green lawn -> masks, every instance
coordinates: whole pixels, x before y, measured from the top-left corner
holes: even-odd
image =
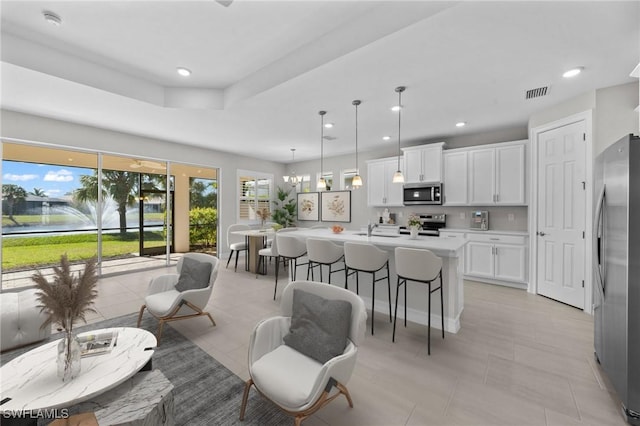
[[[60,256],[66,252],[71,262],[90,258],[97,253],[97,235],[72,234],[68,235],[15,238],[3,238],[2,267],[3,271],[18,269],[32,268],[59,264]],[[102,253],[104,259],[120,257],[139,252],[139,246],[138,233],[127,233],[123,235],[117,234],[104,234],[102,238]],[[163,232],[145,232],[145,247],[156,247],[165,245]]]

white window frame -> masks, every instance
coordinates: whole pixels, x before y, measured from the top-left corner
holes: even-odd
[[[242,184],[240,180],[241,177],[249,177],[256,181],[263,180],[268,180],[269,184],[269,192],[268,205],[269,211],[272,211],[272,202],[274,199],[274,175],[272,174],[262,172],[238,169],[236,177],[236,223],[242,223],[252,225],[260,224],[261,220],[255,215],[255,211],[259,208],[259,204],[258,191],[255,191],[254,203],[254,214],[249,216],[249,218],[241,218],[241,211],[240,204],[242,200]]]

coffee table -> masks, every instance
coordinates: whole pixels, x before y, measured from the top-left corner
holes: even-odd
[[[139,371],[150,361],[157,343],[155,336],[148,331],[136,328],[123,327],[95,330],[78,334],[93,334],[114,331],[118,332],[117,344],[109,353],[81,358],[81,371],[78,377],[66,382],[57,376],[57,366],[56,361],[58,340],[45,344],[17,357],[0,368],[0,379],[2,384],[0,392],[0,414],[4,417],[20,417],[28,413],[36,413],[44,410],[62,408],[87,400],[119,385]]]

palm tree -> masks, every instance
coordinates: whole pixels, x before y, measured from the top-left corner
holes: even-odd
[[[15,223],[13,224],[19,225],[19,223],[14,219],[13,214],[14,206],[16,202],[23,201],[26,199],[27,193],[24,188],[14,184],[2,184],[2,195],[3,199],[7,201],[7,204],[9,219]]]
[[[39,188],[34,188],[31,192],[32,195],[42,197],[47,197],[47,196],[43,189]]]
[[[126,233],[126,207],[135,205],[139,177],[139,173],[109,170],[103,170],[102,177],[102,193],[103,197],[110,196],[117,203],[118,207],[120,234]],[[80,175],[80,182],[82,186],[74,191],[74,198],[79,202],[92,201],[96,201],[98,197],[98,180],[96,171],[93,176],[87,175]]]

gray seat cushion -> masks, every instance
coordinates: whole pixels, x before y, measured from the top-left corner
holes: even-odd
[[[183,261],[180,274],[179,279],[174,288],[180,292],[193,289],[206,288],[209,284],[212,267],[211,263],[207,262],[201,262],[184,256],[182,260]]]
[[[283,339],[286,345],[314,359],[323,364],[344,352],[347,342],[351,318],[351,303],[341,300],[330,300],[302,290],[295,289],[293,295],[292,313],[290,331]]]

